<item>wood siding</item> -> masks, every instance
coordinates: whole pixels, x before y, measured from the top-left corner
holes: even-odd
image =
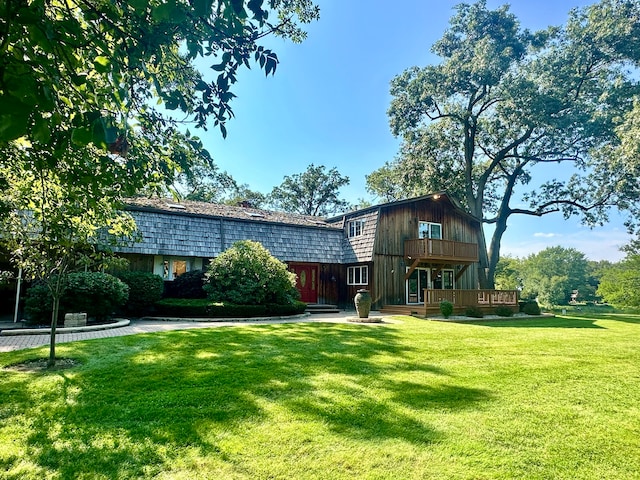
[[[375,295],[375,308],[380,308],[385,305],[402,305],[406,303],[406,287],[405,272],[411,264],[404,247],[407,241],[418,239],[419,222],[441,223],[443,240],[477,245],[477,235],[480,223],[457,209],[445,196],[435,200],[431,197],[424,197],[411,202],[400,202],[383,206],[380,210],[373,260],[376,267],[373,281],[377,288]],[[436,268],[452,268],[456,277],[455,284],[458,289],[473,289],[477,287],[477,263],[473,263],[465,268],[464,264],[469,262],[469,258],[448,259],[434,259],[421,263],[421,267]]]

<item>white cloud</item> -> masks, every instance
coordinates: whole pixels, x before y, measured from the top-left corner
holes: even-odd
[[[534,237],[549,238],[558,237],[562,236],[561,234],[553,233],[546,233],[538,232],[533,234]]]

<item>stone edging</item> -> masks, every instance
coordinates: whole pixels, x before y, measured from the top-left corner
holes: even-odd
[[[56,334],[69,333],[75,333],[96,331],[124,327],[130,325],[130,320],[126,319],[120,319],[115,322],[107,324],[92,325],[73,327],[60,327],[56,328]],[[22,328],[16,329],[13,328],[0,331],[1,336],[35,335],[51,335],[51,328]]]

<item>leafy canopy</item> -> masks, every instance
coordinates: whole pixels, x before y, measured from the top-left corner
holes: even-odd
[[[543,305],[567,305],[571,299],[572,292],[576,290],[584,296],[588,286],[589,264],[583,253],[575,249],[558,246],[547,248],[536,254],[529,255],[523,262],[522,267],[523,289],[522,294],[523,298],[538,298]]]
[[[640,253],[638,250],[638,242],[635,241],[623,249],[628,253],[623,260],[615,264],[604,266],[597,291],[598,295],[602,296],[603,300],[616,306],[625,307],[640,307]]]
[[[566,25],[533,32],[523,29],[507,5],[490,11],[484,0],[458,6],[447,31],[431,50],[443,59],[436,65],[409,68],[391,82],[392,101],[388,113],[393,134],[403,137],[398,157],[368,177],[368,190],[389,200],[444,190],[459,198],[473,215],[496,228],[489,244],[481,234],[480,285],[492,287],[502,237],[513,214],[540,216],[559,211],[566,217],[578,214],[588,226],[606,222],[611,207],[629,211],[629,227],[637,226],[640,191],[640,158],[637,154],[640,109],[633,104],[640,91],[637,69],[640,53],[640,2],[625,0],[605,0],[583,9],[571,11]]]
[[[276,208],[286,212],[303,214],[315,216],[325,216],[349,209],[349,203],[339,197],[339,189],[343,186],[348,185],[350,180],[347,176],[342,176],[335,166],[327,171],[324,165],[317,166],[310,164],[305,172],[284,177],[283,183],[279,186],[274,188],[269,196],[269,202]]]

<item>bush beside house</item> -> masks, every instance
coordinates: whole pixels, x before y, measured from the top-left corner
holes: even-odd
[[[166,298],[156,303],[157,314],[172,317],[213,318],[247,318],[267,316],[283,316],[303,313],[307,304],[298,301],[299,295],[296,287],[296,275],[288,271],[287,265],[274,257],[258,242],[245,240],[237,242],[210,263],[205,273],[197,271],[182,275],[175,280],[169,291],[177,298]],[[205,291],[207,298],[197,298]]]
[[[193,270],[180,275],[171,282],[167,282],[165,290],[165,297],[169,298],[192,299],[199,299],[206,298],[207,294],[203,288],[205,280],[205,270]]]
[[[204,289],[209,299],[215,302],[231,303],[238,305],[265,305],[269,304],[290,305],[300,297],[296,287],[296,275],[288,271],[287,265],[271,255],[269,251],[259,243],[254,241],[245,240],[236,242],[233,246],[211,261],[205,275]]]
[[[63,321],[65,313],[85,312],[90,319],[103,320],[108,317],[125,304],[129,296],[129,287],[123,282],[114,276],[106,273],[98,272],[83,272],[68,274],[65,291],[60,301],[60,310],[57,322]],[[43,283],[38,283],[26,290],[25,311],[28,322],[34,324],[50,324],[52,311],[52,297],[48,287]]]
[[[164,282],[161,276],[152,273],[135,271],[120,271],[113,274],[129,287],[129,297],[123,308],[124,313],[134,315],[147,315],[153,311],[155,303],[161,299],[164,291]]]
[[[296,301],[291,304],[285,305],[272,304],[260,305],[238,305],[230,303],[217,302],[207,299],[179,299],[167,298],[156,303],[156,310],[157,314],[168,317],[195,318],[247,318],[271,316],[286,316],[300,314],[304,312],[306,308],[306,304],[302,302]]]

